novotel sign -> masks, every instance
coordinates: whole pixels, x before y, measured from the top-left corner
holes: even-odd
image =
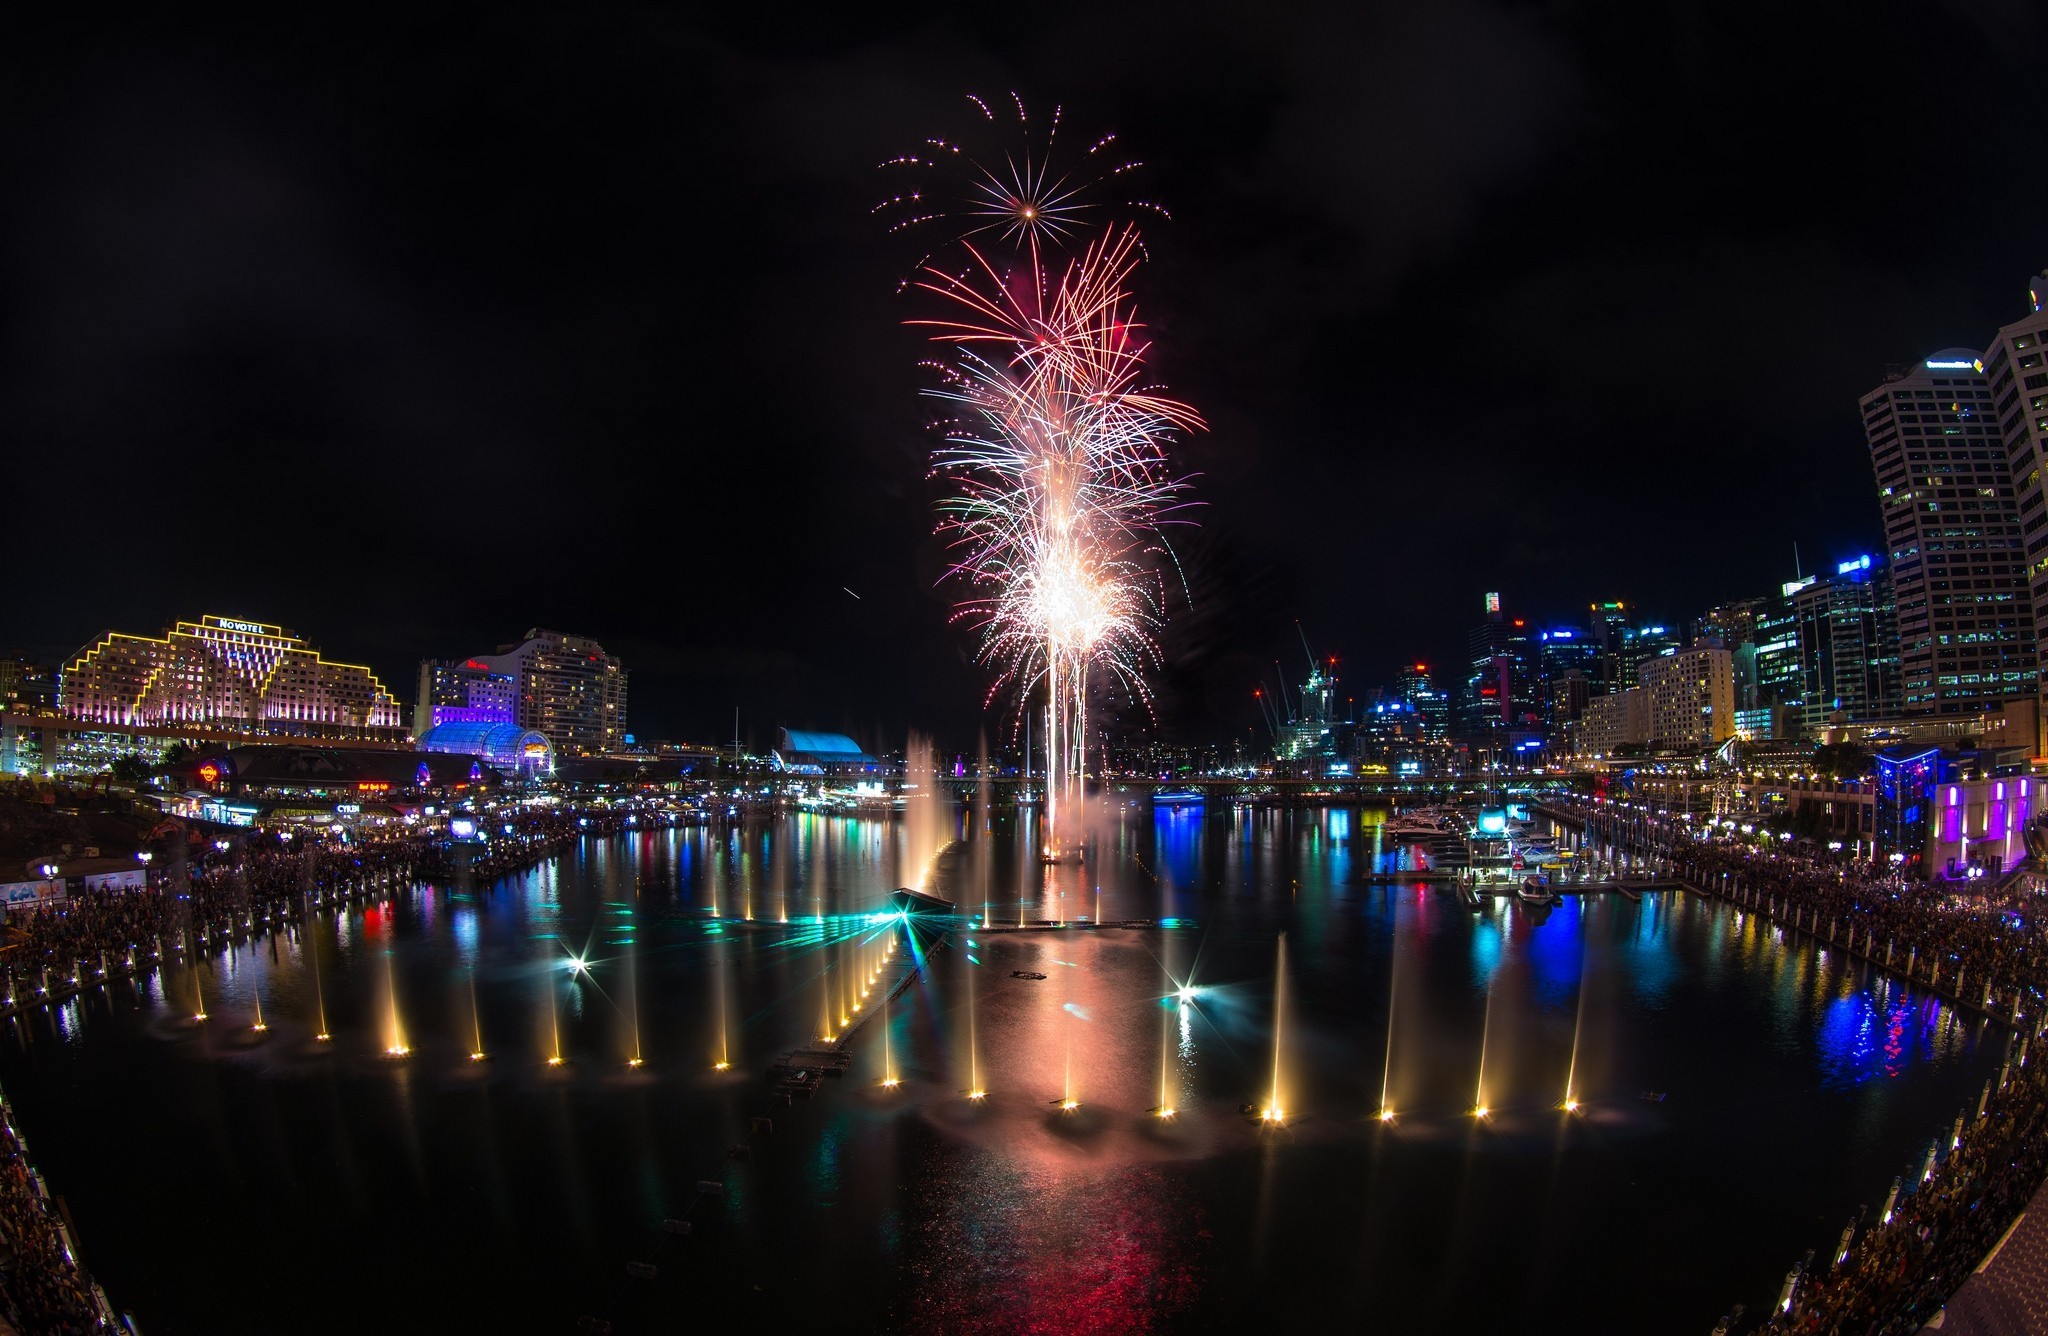
[[[268,629],[262,624],[226,618],[216,618],[217,622],[222,628],[232,630],[264,635]]]

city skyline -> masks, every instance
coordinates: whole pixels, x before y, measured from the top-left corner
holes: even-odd
[[[634,1333],[827,1321],[889,1333],[1681,1330],[1740,1336],[2031,1333],[2048,1256],[2048,180],[2034,169],[2048,14],[2041,0],[1818,8],[1309,0],[1298,7],[826,7],[752,7],[10,14],[0,73],[0,423],[13,521],[0,650],[0,1333],[40,1336],[451,1331]],[[1659,1236],[1686,1246],[1646,1267],[1590,1264]]]
[[[1157,229],[1150,320],[1166,378],[1199,388],[1212,428],[1187,448],[1207,509],[1186,556],[1196,607],[1169,626],[1160,713],[1174,731],[1229,736],[1257,718],[1248,689],[1298,621],[1360,668],[1454,655],[1475,592],[1498,589],[1540,618],[1609,597],[1675,617],[1788,579],[1794,542],[1815,566],[1881,546],[1855,403],[1892,365],[1989,340],[2022,315],[2020,283],[2048,261],[2027,220],[2041,211],[2033,174],[2007,172],[2000,137],[1952,127],[2019,125],[2040,21],[2028,12],[1918,13],[1863,27],[1795,16],[1773,44],[1746,42],[1732,18],[1539,21],[1476,3],[1433,14],[1305,14],[1291,28],[1195,23],[1166,43],[1132,41],[1111,67],[1049,14],[1044,45],[1019,49],[973,14],[909,20],[879,35],[827,21],[800,55],[763,32],[661,19],[639,38],[702,76],[685,92],[598,23],[576,43],[514,21],[458,40],[573,97],[540,116],[519,84],[456,84],[467,118],[445,116],[450,33],[425,25],[341,75],[294,45],[290,23],[201,33],[213,54],[140,30],[121,59],[63,14],[39,15],[0,168],[20,205],[2,238],[10,361],[0,385],[31,492],[71,485],[67,461],[89,448],[127,485],[99,498],[89,538],[58,546],[16,602],[10,641],[56,658],[109,625],[155,626],[204,607],[284,620],[390,674],[536,624],[578,627],[634,667],[637,715],[665,734],[723,736],[734,704],[762,742],[777,722],[899,730],[934,710],[949,733],[981,725],[971,644],[946,625],[897,312],[879,298],[915,259],[873,233],[874,164],[983,85],[1076,105],[1145,147],[1150,180],[1176,217]],[[1712,563],[1655,559],[1703,472],[1747,538]],[[1370,36],[1376,23],[1407,63],[1378,80],[1327,80],[1316,35]],[[267,560],[229,534],[270,515],[331,540]],[[1785,126],[1822,127],[1853,102],[1860,132],[1838,155],[1806,153]],[[169,530],[180,554],[139,579],[123,548]],[[2000,189],[1925,192],[1912,162]],[[750,476],[762,451],[785,461],[771,489]],[[799,310],[804,337],[771,337]]]

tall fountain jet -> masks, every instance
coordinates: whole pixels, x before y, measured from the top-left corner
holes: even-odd
[[[1283,1087],[1283,1049],[1286,967],[1285,932],[1278,936],[1276,951],[1271,1081],[1267,1101],[1261,1113],[1262,1118],[1266,1123],[1279,1124],[1285,1121],[1285,1095]]]
[[[408,1056],[410,1049],[401,1020],[396,989],[394,953],[387,949],[385,953],[386,973],[386,1055],[396,1058]]]
[[[951,801],[944,791],[933,745],[928,738],[912,733],[907,747],[904,781],[905,808],[901,839],[902,858],[899,875],[904,888],[927,895],[934,895],[933,884],[937,861],[946,848],[955,842],[956,830]]]

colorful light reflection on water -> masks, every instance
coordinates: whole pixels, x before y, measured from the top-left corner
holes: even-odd
[[[0,1074],[107,1283],[153,1333],[265,1331],[264,1306],[229,1313],[136,1201],[181,1201],[181,1226],[247,1261],[266,1286],[323,1296],[300,1330],[374,1327],[394,1291],[429,1325],[565,1329],[616,1292],[618,1269],[707,1175],[731,1185],[637,1303],[653,1324],[707,1315],[766,1322],[830,1293],[834,1323],[917,1331],[1144,1329],[1308,1321],[1479,1330],[1551,1321],[1607,1330],[1707,1324],[1737,1298],[1768,1298],[1789,1259],[1819,1244],[1805,1222],[1852,1211],[1966,1102],[2003,1053],[1970,1023],[1856,965],[1795,946],[1726,907],[1688,898],[1570,900],[1545,914],[1501,901],[1476,919],[1442,889],[1372,880],[1371,858],[1398,868],[1373,811],[1254,812],[1221,807],[1130,814],[1086,865],[1043,870],[999,820],[994,855],[949,864],[955,898],[1004,923],[1091,913],[1178,923],[1172,930],[1009,932],[905,929],[865,917],[900,880],[896,844],[876,823],[807,815],[737,831],[666,831],[599,842],[492,888],[450,888],[202,964],[209,1026],[185,1017],[196,981],[176,972],[118,1000],[69,1005],[0,1048]],[[813,1101],[778,1109],[748,1162],[724,1159],[762,1103],[761,1060],[809,1039],[833,986],[873,966],[884,934],[897,934],[928,972],[888,1010],[896,1088],[884,1091],[879,1030],[861,1034],[852,1071]],[[1288,932],[1288,1122],[1274,1130],[1239,1112],[1269,1092],[1275,936]],[[1688,1263],[1615,1274],[1585,1255],[1687,1226]],[[372,1063],[382,999],[396,991],[411,1052],[404,1064]],[[357,1284],[353,1246],[379,1239],[379,1287]],[[1483,1029],[1488,1118],[1470,1118]],[[271,1029],[258,1045],[243,1024],[260,994]],[[974,1070],[965,1029],[969,973],[976,977]],[[335,1039],[309,1042],[318,994]],[[725,1073],[706,1069],[727,1038],[741,1060]],[[1779,1194],[1761,1214],[1745,1183]]]

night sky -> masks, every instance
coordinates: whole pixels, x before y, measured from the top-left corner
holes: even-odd
[[[1174,221],[1152,226],[1139,290],[1159,376],[1211,422],[1181,453],[1201,475],[1202,528],[1177,539],[1196,602],[1169,629],[1160,709],[1168,738],[1245,737],[1257,678],[1302,664],[1295,620],[1359,693],[1408,659],[1453,660],[1488,588],[1534,618],[1568,618],[1609,597],[1673,620],[1792,577],[1794,543],[1809,566],[1877,547],[1877,511],[1855,403],[1894,364],[1986,338],[2023,311],[2025,277],[2048,264],[2048,20],[2031,0],[1747,6],[1663,0],[1547,5],[1169,6],[1149,12],[959,5],[883,23],[853,7],[698,6],[671,13],[544,11],[371,21],[354,8],[206,28],[180,6],[130,22],[67,6],[14,7],[0,22],[0,402],[9,526],[0,643],[58,658],[108,628],[147,632],[207,611],[289,624],[335,658],[372,663],[407,700],[417,658],[488,651],[536,624],[597,636],[632,669],[632,726],[642,736],[729,738],[734,706],[757,745],[778,725],[848,728],[881,745],[917,724],[971,746],[985,683],[939,589],[916,341],[896,282],[915,257],[873,219],[883,157],[967,122],[966,91],[1063,106],[1075,130],[1118,129]]]

